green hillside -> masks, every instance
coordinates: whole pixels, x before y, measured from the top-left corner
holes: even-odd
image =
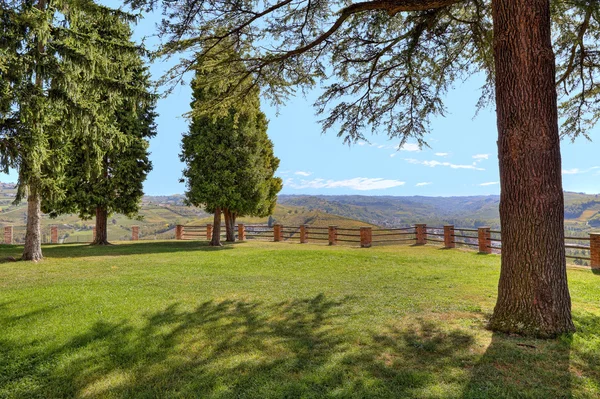
[[[213,222],[212,215],[208,214],[199,208],[186,206],[181,195],[171,196],[150,196],[144,197],[139,219],[130,219],[123,215],[116,214],[109,217],[108,234],[110,240],[115,241],[129,240],[131,236],[131,226],[136,225],[140,226],[141,239],[173,239],[175,235],[175,228],[176,224],[193,225],[199,225]],[[303,224],[322,226],[336,225],[342,227],[356,227],[365,226],[370,224],[346,217],[335,215],[319,210],[309,210],[305,207],[289,205],[278,205],[271,219],[271,223],[279,223],[289,226],[299,226]],[[45,242],[50,241],[50,226],[55,225],[59,226],[59,237],[66,242],[91,242],[94,220],[82,220],[76,215],[71,214],[52,219],[45,215],[42,218],[42,228]],[[23,242],[25,234],[26,212],[26,202],[13,206],[15,191],[13,185],[0,183],[0,225],[13,225],[15,243]],[[239,218],[238,222],[248,224],[269,224],[269,217],[263,218]]]
[[[490,226],[496,229],[500,228],[499,213],[499,196],[430,197],[418,196],[403,197],[387,196],[326,196],[284,195],[279,197],[279,203],[285,205],[301,206],[311,210],[317,210],[367,222],[376,225],[390,227],[407,226],[416,223],[425,223],[437,226],[448,224],[464,227]],[[565,222],[567,231],[575,233],[585,233],[596,227],[600,227],[600,195],[592,195],[579,193],[565,192]]]
[[[307,224],[322,227],[333,225],[341,227],[356,227],[368,225],[387,227],[401,227],[419,223],[426,223],[433,226],[452,224],[462,227],[476,227],[488,225],[495,229],[500,228],[498,209],[500,196],[435,197],[414,196],[408,197],[384,196],[329,196],[281,195],[271,222],[293,227]],[[174,239],[176,224],[195,225],[212,223],[212,217],[200,208],[185,206],[183,195],[166,196],[147,196],[143,198],[140,219],[131,219],[119,214],[110,217],[108,231],[110,240],[129,240],[131,236],[131,225],[140,225],[141,239]],[[565,192],[565,223],[567,232],[572,235],[585,234],[594,229],[600,228],[600,195]],[[58,225],[61,238],[68,242],[91,242],[94,220],[81,220],[75,215],[64,215],[54,219],[44,216],[42,222],[44,241],[49,241],[50,225]],[[26,218],[26,202],[14,206],[15,190],[13,184],[0,183],[0,225],[13,225],[15,242],[22,242],[24,238]],[[239,218],[238,222],[248,224],[269,224],[269,218]]]

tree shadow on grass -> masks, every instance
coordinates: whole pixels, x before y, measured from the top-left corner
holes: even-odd
[[[270,304],[233,300],[204,302],[191,311],[176,303],[136,320],[113,322],[99,320],[82,333],[71,336],[62,345],[46,346],[34,339],[30,342],[16,342],[0,338],[0,397],[26,397],[205,398],[415,398],[419,397],[476,398],[520,397],[520,387],[530,389],[528,397],[569,397],[570,377],[568,373],[569,341],[552,341],[551,352],[515,345],[526,341],[495,335],[484,356],[478,355],[479,346],[475,334],[467,329],[452,329],[442,323],[419,319],[375,333],[356,334],[348,332],[342,320],[353,297],[333,301],[321,294],[311,298]],[[553,386],[549,387],[524,379],[536,374],[542,365],[544,374],[540,381],[552,377]],[[598,364],[598,354],[590,351],[582,360],[587,372]],[[599,321],[585,321],[590,329]],[[4,323],[4,314],[0,313],[0,322]]]
[[[344,304],[353,299],[329,300],[322,294],[310,299],[289,301],[268,305],[257,302],[234,301],[206,302],[189,311],[176,304],[146,316],[141,323],[125,320],[117,322],[98,321],[83,333],[72,336],[62,345],[49,348],[36,341],[23,343],[0,339],[0,397],[107,397],[130,398],[146,397],[257,398],[313,397],[384,398],[413,397],[415,390],[422,390],[437,382],[439,373],[454,362],[448,363],[446,357],[452,358],[472,344],[472,337],[462,332],[442,332],[432,325],[418,323],[412,328],[359,337],[348,333],[338,319],[345,314]]]
[[[494,333],[490,344],[484,354],[475,366],[471,378],[464,392],[463,399],[494,398],[551,398],[598,397],[587,387],[592,386],[600,387],[600,338],[597,333],[600,329],[600,317],[590,314],[573,316],[578,330],[575,335],[565,335],[556,339],[548,340],[529,339],[498,333]],[[573,345],[574,339],[579,341],[577,345]]]

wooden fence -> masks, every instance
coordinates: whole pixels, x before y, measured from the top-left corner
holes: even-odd
[[[488,227],[470,228],[456,228],[451,225],[440,227],[430,227],[425,224],[417,224],[411,227],[397,228],[374,228],[370,227],[350,228],[341,228],[336,226],[322,227],[307,225],[297,226],[285,226],[278,223],[271,227],[264,225],[249,225],[237,224],[236,229],[236,240],[267,240],[277,242],[297,240],[301,243],[326,243],[330,245],[347,244],[368,248],[374,245],[399,244],[406,243],[416,245],[437,244],[449,249],[458,246],[472,247],[477,248],[480,253],[501,253],[502,246],[501,231],[493,230]],[[587,237],[565,236],[566,257],[582,263],[588,263],[593,269],[600,268],[600,233],[592,233]],[[211,239],[212,233],[212,223],[204,226],[190,226],[176,225],[176,239],[184,240]],[[224,227],[221,234],[225,235]]]
[[[54,225],[50,227],[50,235],[47,234],[47,230],[42,232],[42,243],[46,244],[46,243],[50,244],[67,243],[67,237],[59,238],[59,231],[58,226]],[[21,240],[15,239],[14,226],[10,225],[6,225],[4,228],[4,237],[3,244],[20,244],[24,242]],[[141,239],[140,226],[133,225],[135,226],[131,226],[131,240],[135,241]],[[95,240],[96,234],[95,227],[92,228],[91,241],[88,237],[83,238],[81,242],[90,242]],[[79,236],[74,238],[70,238],[69,242],[80,242]]]

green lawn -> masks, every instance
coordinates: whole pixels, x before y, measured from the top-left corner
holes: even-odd
[[[568,270],[577,334],[547,341],[514,337],[488,332],[484,324],[494,306],[499,269],[499,257],[458,250],[403,246],[366,249],[278,243],[243,243],[213,249],[197,242],[133,242],[101,248],[78,245],[44,246],[45,260],[39,263],[9,262],[0,264],[0,398],[104,398],[323,398],[598,398],[600,394],[600,277],[587,270]],[[0,257],[18,256],[21,248],[2,246]]]

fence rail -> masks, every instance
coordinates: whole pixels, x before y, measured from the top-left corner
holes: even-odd
[[[246,225],[240,224],[236,226],[238,239],[264,240],[268,239],[276,242],[297,240],[301,243],[316,242],[326,242],[330,245],[345,244],[357,244],[364,248],[379,245],[410,243],[417,245],[425,245],[429,243],[441,244],[445,248],[455,248],[456,246],[477,247],[481,254],[502,253],[502,231],[492,230],[488,227],[472,228],[457,228],[451,225],[440,227],[430,227],[425,224],[416,224],[410,227],[394,228],[375,228],[371,227],[349,228],[339,228],[335,226],[323,227],[307,225],[295,226],[285,226],[278,224],[272,226],[262,225]],[[600,233],[592,233],[587,237],[566,236],[564,246],[567,258],[587,263],[593,268],[600,268]],[[205,236],[207,240],[211,240],[212,230],[212,224],[204,226],[186,226],[178,225],[176,231],[176,239],[197,239]]]
[[[61,236],[58,225],[51,225],[49,228],[49,235],[48,230],[46,226],[41,233],[42,244],[77,243],[89,243],[95,241],[96,237],[96,230],[95,226],[90,230],[86,230],[86,235],[76,235],[72,236],[63,232]],[[4,244],[24,244],[24,235],[23,226],[4,225]],[[142,237],[140,230],[140,226],[135,225],[131,227],[131,235],[129,239],[135,241],[141,239],[147,239],[152,236],[146,236]],[[15,232],[18,235],[15,237]]]

